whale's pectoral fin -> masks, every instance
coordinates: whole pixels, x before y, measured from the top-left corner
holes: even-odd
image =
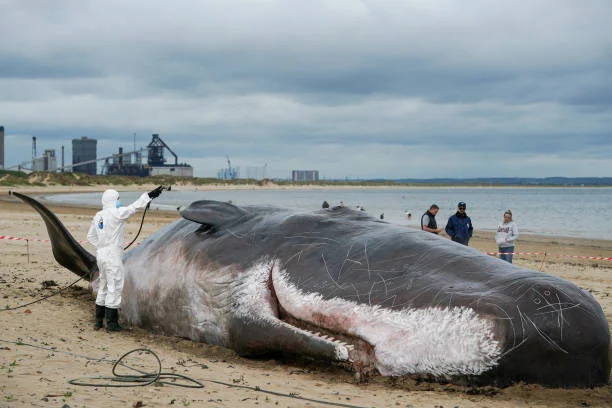
[[[202,200],[194,202],[179,210],[182,217],[188,220],[207,226],[215,231],[221,225],[232,223],[243,217],[247,214],[244,210],[229,203],[209,200]]]
[[[278,319],[267,316],[263,319],[259,316],[254,315],[251,317],[235,318],[230,328],[232,348],[242,355],[261,355],[273,352],[312,357],[318,359],[337,361],[349,361],[349,346],[338,341],[334,341],[317,336],[315,333],[292,326]]]
[[[52,251],[57,262],[71,271],[87,280],[90,280],[91,274],[97,267],[96,258],[82,247],[72,236],[57,217],[46,207],[31,197],[15,192],[12,194],[19,198],[34,208],[40,214],[44,221],[51,241]]]

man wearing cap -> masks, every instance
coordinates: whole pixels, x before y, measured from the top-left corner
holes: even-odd
[[[472,235],[473,231],[473,226],[470,217],[466,213],[466,202],[459,202],[457,207],[458,209],[456,213],[450,217],[445,228],[446,233],[449,235],[452,241],[460,243],[467,246]]]

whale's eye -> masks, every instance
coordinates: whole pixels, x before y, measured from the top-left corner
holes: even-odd
[[[546,296],[550,296],[551,295],[551,291],[550,290],[546,290],[542,293]]]

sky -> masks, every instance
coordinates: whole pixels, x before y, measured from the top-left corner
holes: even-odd
[[[203,0],[199,1],[117,0],[0,0],[0,124],[5,127],[5,168],[32,159],[32,136],[37,137],[37,151],[66,148],[66,164],[71,162],[71,139],[86,136],[97,139],[100,158],[118,150],[145,147],[156,132],[184,162],[191,164],[197,177],[215,177],[229,155],[233,166],[266,169],[267,178],[289,178],[293,169],[317,169],[323,179],[367,178],[576,177],[612,177],[612,2],[608,0],[532,0],[523,2],[500,0]]]

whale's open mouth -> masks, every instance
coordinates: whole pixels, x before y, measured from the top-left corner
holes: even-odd
[[[375,354],[373,346],[369,343],[358,337],[339,332],[332,331],[325,328],[296,318],[285,311],[281,306],[279,309],[279,318],[284,322],[305,331],[315,339],[322,340],[335,343],[342,347],[346,348],[348,356],[347,361],[340,361],[341,364],[360,375],[360,378],[364,379],[378,373],[375,362]]]
[[[474,310],[465,307],[388,310],[372,305],[336,298],[325,299],[320,293],[305,293],[290,282],[287,274],[274,264],[270,271],[271,290],[278,303],[278,317],[287,323],[305,330],[314,336],[345,345],[348,353],[348,361],[358,370],[367,374],[376,371],[383,375],[395,375],[420,374],[446,378],[462,375],[479,375],[496,366],[501,354],[501,348],[494,336],[494,323],[488,319],[480,317]]]

